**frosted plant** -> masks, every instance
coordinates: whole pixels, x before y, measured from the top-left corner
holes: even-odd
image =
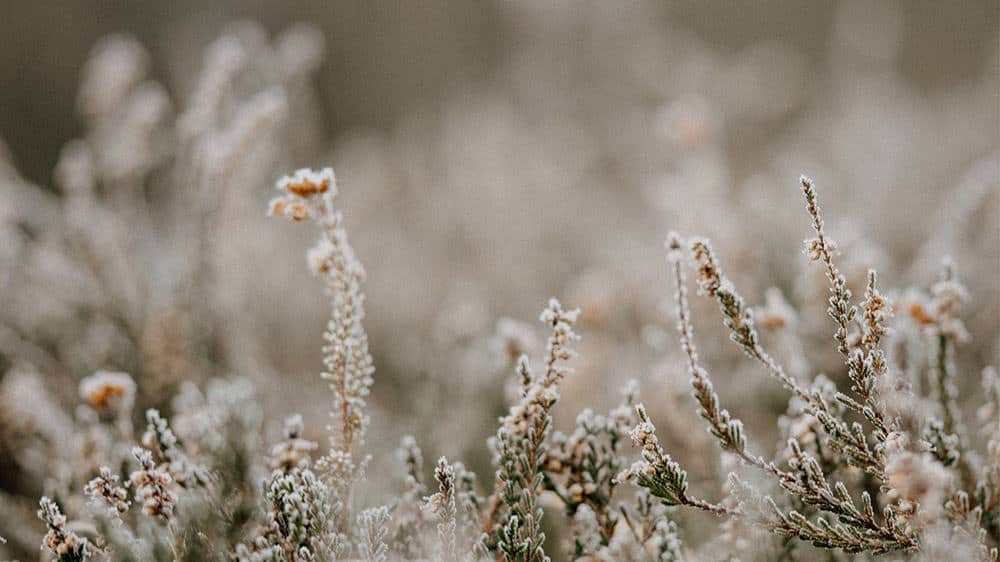
[[[667,515],[666,508],[643,489],[629,502],[619,507],[624,518],[622,524],[617,527],[609,543],[596,549],[593,554],[580,558],[581,560],[607,562],[613,561],[634,562],[682,562],[686,560],[680,540],[677,534],[677,526]]]
[[[85,562],[93,556],[93,548],[88,541],[67,528],[67,520],[53,500],[47,497],[42,497],[40,501],[40,508],[37,516],[46,524],[47,532],[43,540],[43,548],[48,550],[57,562]]]
[[[177,494],[173,491],[174,481],[170,473],[160,469],[156,466],[151,451],[136,446],[131,452],[140,467],[129,476],[130,484],[135,487],[135,498],[142,506],[143,514],[152,517],[159,517],[168,523],[172,520],[174,513],[174,507],[178,498]]]
[[[790,507],[780,507],[789,500],[763,495],[733,472],[730,476],[731,489],[738,502],[712,503],[689,494],[686,472],[661,448],[648,414],[641,405],[637,407],[640,421],[630,436],[642,450],[642,460],[624,473],[667,505],[689,506],[727,517],[746,518],[779,535],[799,538],[821,547],[847,551],[881,553],[919,550],[934,525],[946,517],[958,525],[955,532],[977,527],[993,506],[981,496],[975,503],[965,490],[973,487],[973,469],[960,470],[958,483],[945,466],[974,456],[956,433],[960,430],[949,373],[948,348],[962,333],[953,313],[964,292],[949,269],[938,286],[932,332],[940,343],[934,369],[946,422],[927,419],[927,440],[911,435],[887,407],[885,397],[879,395],[880,381],[886,378],[889,367],[882,344],[892,306],[877,287],[875,271],[869,271],[864,300],[855,308],[844,277],[833,262],[835,245],[825,232],[812,180],[802,176],[800,181],[816,237],[806,241],[808,257],[824,266],[830,285],[828,314],[835,324],[834,336],[854,397],[836,391],[832,383],[820,377],[811,391],[789,376],[761,345],[752,312],[723,273],[708,242],[697,238],[690,243],[691,258],[697,267],[700,292],[718,303],[732,341],[791,392],[801,411],[819,422],[806,431],[820,441],[808,441],[836,454],[832,457],[820,457],[803,449],[801,430],[790,431],[784,467],[750,452],[743,424],[720,405],[720,399],[696,351],[684,276],[683,241],[674,233],[667,238],[668,257],[677,283],[675,298],[679,333],[699,411],[722,448],[773,479],[791,499]],[[984,542],[989,526],[968,534],[982,558],[996,560],[996,551]],[[847,486],[853,482],[861,485],[860,506]],[[844,412],[851,412],[868,424],[848,420]],[[875,493],[881,493],[881,515],[876,512]],[[979,482],[980,489],[991,486],[988,478]],[[847,464],[854,472],[839,469]]]
[[[388,548],[385,542],[388,532],[388,525],[390,517],[389,510],[385,507],[377,507],[364,510],[359,514],[357,523],[359,532],[358,555],[367,562],[386,562],[388,554]]]
[[[185,488],[208,485],[209,476],[202,467],[193,464],[182,450],[176,436],[169,426],[167,420],[161,417],[158,410],[151,409],[146,411],[147,429],[142,438],[142,445],[150,450],[154,451],[163,464],[162,469],[169,473],[177,484]]]
[[[399,546],[402,554],[409,558],[420,558],[422,553],[426,519],[423,508],[423,503],[427,488],[424,482],[423,465],[423,454],[414,437],[408,434],[402,438],[396,453],[404,468],[403,490],[395,509],[393,518],[396,528],[393,542]]]
[[[331,316],[324,334],[324,380],[328,380],[334,397],[330,440],[331,451],[319,461],[318,469],[328,475],[336,490],[350,496],[351,484],[361,466],[356,457],[355,447],[363,443],[369,422],[365,407],[374,369],[363,324],[364,316],[364,298],[360,286],[364,278],[364,269],[355,256],[343,227],[341,214],[332,205],[337,190],[333,169],[327,168],[318,171],[303,169],[278,181],[277,188],[284,195],[271,200],[269,214],[283,216],[295,221],[312,219],[322,231],[319,241],[306,255],[311,272],[323,279],[331,305]],[[343,518],[347,516],[349,498],[345,503]]]
[[[972,77],[958,91],[918,92],[888,61],[899,54],[894,9],[880,7],[874,20],[857,17],[857,2],[838,7],[828,65],[811,65],[786,44],[719,49],[666,19],[659,3],[641,0],[609,17],[608,8],[511,3],[501,10],[523,36],[501,71],[481,77],[486,88],[459,88],[429,115],[414,109],[386,129],[348,133],[323,147],[310,79],[322,56],[322,33],[297,25],[273,38],[251,22],[228,25],[190,77],[182,48],[161,53],[178,83],[161,86],[150,79],[153,57],[129,35],[101,41],[84,70],[78,99],[82,136],[65,144],[50,186],[30,186],[0,145],[0,366],[0,558],[32,559],[46,529],[31,516],[39,493],[55,499],[63,529],[91,545],[91,559],[142,561],[386,560],[558,560],[643,562],[673,560],[872,560],[884,546],[886,561],[990,558],[1000,532],[1000,387],[992,370],[983,370],[985,406],[975,411],[969,374],[995,353],[996,173],[995,76]],[[294,415],[274,443],[261,438],[279,427],[290,394],[272,382],[295,380],[310,322],[281,323],[315,302],[286,265],[288,242],[257,229],[262,198],[283,165],[313,160],[321,148],[352,183],[351,212],[383,258],[367,264],[378,307],[364,320],[363,276],[333,208],[333,171],[303,171],[287,177],[273,212],[320,226],[320,242],[306,255],[309,267],[328,288],[332,307],[323,354],[334,403],[328,452]],[[536,353],[534,328],[501,317],[555,286],[582,309],[571,328],[588,333],[574,375],[547,387],[520,357]],[[770,175],[803,160],[838,177],[842,201],[865,200],[843,220],[824,225],[812,181],[803,182],[813,225],[800,273],[781,243],[796,226],[782,204],[788,191]],[[676,239],[669,252],[681,278],[693,257],[705,302],[679,301],[682,346],[671,347],[659,313],[661,268],[630,240],[647,240],[666,223],[685,231],[711,224],[713,241]],[[372,362],[362,324],[380,338],[386,395],[368,405]],[[452,460],[426,468],[415,438],[404,441],[401,479],[383,459],[402,431],[415,433],[426,454]],[[734,346],[705,326],[697,349],[693,318],[707,307],[718,307]],[[142,512],[158,478],[173,495],[171,521]],[[676,407],[686,373],[710,433],[691,431],[696,415]],[[129,480],[129,448],[144,444],[156,478]],[[614,387],[647,369],[672,375],[647,381],[617,408]],[[925,281],[949,251],[955,258],[935,284],[894,290],[887,280]],[[770,164],[759,167],[754,151],[732,151],[749,133],[762,139]],[[481,489],[469,467],[484,468],[492,451],[501,477]],[[630,428],[643,453],[631,470],[621,454]],[[481,447],[501,411],[507,440]],[[132,435],[133,412],[150,412],[146,435]],[[764,447],[776,434],[753,425],[778,416],[778,447]],[[753,384],[751,371],[762,367],[779,385]],[[807,83],[829,85],[811,102]],[[946,173],[968,167],[953,188]],[[588,60],[565,67],[578,50]],[[618,474],[648,487],[623,486]],[[384,484],[403,480],[397,495]],[[715,441],[723,454],[704,454]]]
[[[80,395],[85,401],[101,415],[119,417],[127,419],[131,414],[136,392],[136,387],[135,383],[129,374],[121,372],[98,371],[92,375],[81,379],[79,387]]]
[[[128,491],[119,484],[119,476],[113,473],[109,467],[101,466],[99,475],[89,482],[84,489],[84,493],[96,502],[102,504],[113,513],[114,517],[119,517],[129,511]]]
[[[442,457],[438,462],[435,471],[435,479],[438,484],[438,492],[426,498],[426,509],[432,513],[438,521],[437,529],[441,546],[440,559],[444,562],[457,562],[457,520],[456,479],[455,468],[447,462],[446,458]]]
[[[265,500],[269,507],[263,533],[254,546],[269,549],[277,560],[296,562],[311,560],[333,561],[342,541],[334,527],[338,503],[327,486],[310,469],[296,467],[286,472],[275,471],[265,489]]]
[[[544,479],[545,454],[552,421],[550,411],[559,398],[557,385],[571,369],[563,364],[575,355],[572,345],[578,338],[573,328],[580,310],[565,310],[557,300],[551,299],[539,319],[553,329],[547,344],[544,372],[536,376],[532,375],[526,356],[519,360],[517,369],[523,384],[521,399],[502,420],[495,441],[497,453],[496,492],[486,525],[486,538],[491,549],[495,549],[509,562],[547,562],[549,558],[542,547],[546,537],[541,528],[542,510],[537,501]],[[495,520],[501,507],[501,521]]]
[[[604,416],[587,409],[577,416],[575,430],[568,437],[559,432],[553,434],[552,445],[546,455],[545,468],[545,488],[555,493],[565,505],[566,513],[573,516],[572,532],[574,545],[569,549],[574,557],[595,553],[611,542],[619,522],[619,515],[613,502],[618,482],[617,478],[627,462],[624,452],[630,430],[636,423],[634,406],[639,394],[638,383],[633,380],[626,384],[623,403]]]

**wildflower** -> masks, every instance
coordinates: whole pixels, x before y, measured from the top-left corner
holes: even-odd
[[[165,469],[180,486],[187,488],[194,486],[203,486],[207,484],[209,477],[203,468],[191,462],[181,448],[176,436],[165,419],[161,417],[158,410],[152,409],[146,411],[147,429],[142,438],[142,442],[145,447],[156,452],[166,462]]]
[[[910,318],[917,326],[924,327],[933,325],[936,321],[934,307],[930,300],[921,292],[911,289],[902,294],[899,298],[895,299],[893,303],[893,311],[898,315],[904,315]]]
[[[337,191],[334,173],[330,167],[317,171],[302,169],[277,181],[276,188],[286,194],[272,202],[270,214],[286,216],[295,220],[314,219],[321,228],[321,240],[306,256],[312,273],[322,276],[331,302],[331,316],[324,333],[323,362],[325,369],[321,376],[328,381],[334,397],[331,415],[336,422],[330,426],[331,451],[317,463],[317,468],[329,478],[339,492],[347,493],[358,469],[353,450],[356,443],[362,443],[369,423],[365,410],[366,398],[373,383],[374,366],[363,324],[365,313],[361,284],[365,276],[364,268],[355,256],[343,227],[341,214],[331,206]],[[346,507],[341,518],[347,520]]]
[[[67,528],[67,520],[53,500],[43,496],[40,501],[40,508],[36,515],[46,524],[48,530],[43,539],[43,547],[50,551],[58,562],[84,562],[92,556],[91,544],[86,540]]]
[[[300,169],[290,176],[284,176],[277,181],[276,188],[285,194],[270,201],[268,214],[274,216],[284,216],[294,221],[299,221],[315,218],[321,218],[332,210],[328,207],[337,193],[334,173],[331,168],[324,168],[318,171],[307,169]]]
[[[309,198],[319,194],[336,192],[336,181],[333,169],[328,167],[317,171],[304,168],[296,171],[292,176],[283,176],[277,183],[277,189],[302,198]]]
[[[133,456],[139,464],[139,468],[130,475],[130,483],[136,487],[135,499],[142,502],[143,513],[151,517],[159,517],[167,521],[172,521],[174,508],[177,501],[177,496],[171,489],[174,482],[170,474],[157,468],[151,452],[140,447],[133,447],[132,452]]]
[[[313,217],[312,212],[308,206],[304,203],[295,199],[286,196],[272,199],[269,204],[268,216],[283,216],[294,221],[301,221],[309,219]]]
[[[970,338],[963,323],[958,317],[958,313],[962,304],[968,300],[968,293],[966,288],[957,278],[954,266],[950,261],[946,259],[941,279],[931,288],[932,302],[935,314],[936,324],[932,332],[939,334],[958,342],[965,342]]]
[[[579,316],[579,309],[565,310],[557,299],[551,299],[539,318],[552,329],[546,348],[545,371],[537,378],[531,375],[525,358],[518,362],[525,386],[521,401],[510,409],[508,415],[501,419],[501,425],[496,435],[497,463],[496,485],[498,490],[498,506],[501,501],[509,510],[506,521],[495,537],[490,536],[492,529],[486,528],[486,540],[496,540],[496,548],[509,559],[532,561],[546,559],[543,548],[545,537],[539,526],[543,514],[538,502],[542,491],[540,475],[544,469],[547,447],[546,442],[552,422],[550,410],[559,398],[557,384],[572,370],[563,363],[574,357],[575,353],[571,345],[580,338],[572,329]]]
[[[92,375],[82,379],[79,386],[80,397],[84,400],[100,414],[106,416],[117,416],[130,413],[135,399],[136,386],[131,376],[123,372],[98,371]]]
[[[130,504],[127,500],[128,496],[127,490],[119,485],[119,475],[113,474],[110,468],[102,466],[99,471],[99,475],[90,481],[84,488],[84,493],[94,500],[103,504],[119,517],[128,511]]]

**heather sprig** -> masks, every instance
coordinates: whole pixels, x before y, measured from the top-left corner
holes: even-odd
[[[40,508],[37,514],[47,527],[47,532],[43,539],[43,548],[48,550],[57,562],[87,562],[94,554],[94,548],[88,540],[79,536],[67,527],[67,520],[56,503],[48,497],[42,497],[40,501]]]
[[[817,418],[830,438],[829,445],[843,455],[845,461],[884,481],[883,460],[879,459],[881,445],[897,427],[897,422],[886,415],[884,402],[879,401],[876,391],[878,382],[885,369],[885,356],[879,345],[885,330],[884,324],[888,314],[888,304],[875,286],[875,273],[869,273],[869,286],[864,304],[867,318],[863,328],[865,336],[863,349],[847,350],[847,327],[854,319],[857,309],[850,302],[850,291],[846,289],[846,281],[832,262],[833,242],[824,235],[822,220],[812,182],[803,176],[801,182],[817,238],[809,243],[811,259],[823,261],[826,265],[832,295],[828,312],[839,326],[836,337],[839,343],[843,339],[845,361],[853,390],[860,401],[838,391],[835,395],[836,402],[862,415],[872,426],[871,436],[874,443],[870,443],[861,424],[847,422],[823,396],[809,391],[787,374],[785,370],[761,345],[752,314],[733,285],[723,274],[709,243],[698,238],[691,242],[691,255],[698,267],[698,281],[702,292],[717,301],[732,338],[747,355],[760,363],[793,394],[807,404],[811,414]],[[679,239],[675,234],[668,243],[670,256],[678,256]],[[679,257],[674,257],[675,278],[682,273]]]
[[[495,440],[497,453],[496,498],[497,509],[502,504],[506,509],[502,523],[495,535],[491,526],[495,513],[487,517],[486,539],[491,547],[496,549],[506,562],[547,562],[549,558],[543,547],[545,536],[540,527],[543,511],[538,502],[544,479],[544,465],[552,419],[550,412],[559,397],[556,386],[571,369],[564,364],[576,354],[571,345],[579,338],[572,328],[579,315],[579,310],[565,310],[557,299],[551,299],[539,318],[552,329],[547,343],[544,372],[537,376],[531,374],[526,358],[519,359],[518,370],[524,383],[521,401],[510,409],[508,415],[503,418]]]
[[[812,227],[817,237],[805,240],[805,251],[811,262],[820,262],[824,265],[827,277],[831,285],[828,303],[828,314],[836,325],[835,337],[839,352],[846,357],[850,348],[848,341],[849,327],[858,310],[851,304],[852,294],[848,288],[846,279],[833,262],[833,258],[837,251],[836,243],[826,235],[817,195],[813,180],[804,175],[798,179],[806,201],[807,211],[812,220]]]
[[[656,429],[642,404],[636,404],[638,423],[630,433],[633,443],[641,449],[641,460],[636,462],[619,476],[619,480],[635,480],[638,485],[660,500],[665,506],[686,505],[721,515],[730,512],[728,508],[720,504],[714,504],[688,495],[687,472],[663,450],[655,433]]]
[[[135,488],[135,499],[142,504],[142,509],[144,514],[151,517],[157,517],[169,523],[173,518],[175,505],[178,499],[177,495],[173,490],[174,480],[169,472],[158,467],[154,462],[152,453],[148,450],[140,447],[133,447],[132,454],[139,466],[137,470],[131,473],[129,480],[131,485]]]
[[[970,489],[977,470],[977,466],[958,404],[958,391],[956,369],[954,356],[957,346],[969,337],[958,314],[961,304],[968,299],[967,290],[958,278],[955,265],[949,260],[945,260],[939,280],[931,289],[932,302],[935,315],[935,323],[926,330],[933,343],[933,380],[942,420],[931,420],[932,425],[939,426],[941,438],[953,443],[953,449],[963,480],[963,488]]]
[[[84,488],[84,493],[93,500],[105,506],[115,517],[119,518],[129,510],[130,504],[127,490],[119,484],[120,479],[118,475],[113,473],[109,467],[101,466],[99,475],[90,481]]]
[[[403,556],[414,558],[423,557],[423,537],[426,533],[423,504],[427,489],[424,482],[423,465],[423,454],[414,437],[406,434],[402,439],[396,453],[403,466],[403,488],[394,511],[395,535],[392,541],[398,545]]]
[[[572,531],[574,536],[573,555],[578,557],[594,552],[610,543],[619,519],[613,504],[615,490],[619,482],[617,478],[628,462],[622,451],[629,439],[628,432],[636,422],[635,405],[639,395],[638,383],[633,379],[626,384],[622,403],[606,415],[597,414],[587,408],[577,416],[575,429],[569,436],[555,431],[545,462],[544,483],[546,489],[557,495],[564,504],[567,515],[573,517]]]
[[[364,296],[360,288],[365,276],[363,267],[355,256],[342,223],[342,214],[333,207],[333,200],[337,193],[336,180],[331,168],[317,171],[302,169],[277,181],[277,189],[284,194],[271,201],[269,214],[284,216],[294,221],[312,219],[319,227],[322,234],[318,242],[307,254],[307,261],[312,272],[324,281],[327,295],[331,301],[331,315],[324,334],[323,361],[325,368],[321,378],[328,381],[334,397],[330,440],[331,450],[317,465],[318,470],[326,475],[336,488],[348,492],[364,460],[357,460],[354,446],[363,442],[369,419],[365,411],[366,401],[373,379],[374,367],[363,322],[365,316]],[[347,518],[349,500],[345,503],[343,518]]]
[[[286,562],[302,562],[314,560],[332,561],[345,547],[343,538],[336,530],[337,511],[342,507],[327,485],[309,468],[296,467],[286,471],[275,470],[267,484],[263,495],[267,510],[263,528],[253,543],[253,550],[267,552],[278,560]]]
[[[438,460],[434,475],[438,486],[438,492],[424,499],[426,507],[438,521],[437,530],[440,543],[440,559],[444,562],[454,562],[458,561],[457,538],[457,519],[458,515],[456,495],[456,474],[455,467],[448,463],[447,459],[443,457]]]
[[[363,560],[370,562],[386,562],[388,558],[388,548],[385,542],[388,532],[388,526],[390,515],[388,508],[383,506],[364,510],[358,516],[358,527],[360,535],[358,554]]]
[[[161,416],[158,410],[150,409],[146,411],[147,428],[142,438],[143,446],[156,453],[157,457],[162,460],[163,464],[162,468],[170,474],[175,482],[182,487],[187,488],[199,486],[206,486],[209,482],[209,475],[205,469],[191,462],[183,451],[177,438],[166,419]]]

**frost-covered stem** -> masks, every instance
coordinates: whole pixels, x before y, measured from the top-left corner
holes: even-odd
[[[880,403],[875,393],[878,379],[885,374],[886,368],[885,354],[881,347],[881,338],[887,331],[885,324],[891,314],[889,301],[877,290],[877,272],[871,268],[867,275],[865,299],[861,304],[863,321],[862,350],[856,353],[847,363],[850,378],[854,384],[852,388],[863,401],[865,406],[860,412],[874,425],[876,440],[880,443],[885,440],[894,425],[884,414],[884,405]]]
[[[350,452],[356,438],[362,437],[367,425],[367,418],[362,409],[368,388],[365,379],[370,378],[373,370],[366,334],[361,323],[365,314],[360,284],[365,274],[348,242],[346,232],[341,225],[342,217],[324,201],[320,201],[320,222],[324,239],[319,248],[327,254],[324,280],[327,286],[327,291],[332,300],[332,314],[324,337],[326,341],[324,362],[329,372],[326,378],[334,382],[339,410],[339,436],[336,446],[345,452]]]
[[[326,168],[319,171],[304,169],[280,179],[276,186],[284,195],[271,200],[269,214],[284,216],[294,221],[313,219],[320,228],[321,236],[318,244],[306,254],[312,273],[322,278],[331,302],[331,315],[324,333],[323,362],[325,369],[321,376],[328,382],[333,393],[332,423],[330,427],[331,451],[317,463],[328,475],[343,500],[344,506],[340,513],[341,528],[345,529],[350,518],[349,509],[352,485],[358,469],[354,448],[363,441],[369,421],[365,412],[366,400],[373,382],[374,367],[363,322],[365,316],[364,296],[360,288],[365,276],[363,267],[355,255],[342,225],[342,216],[331,204],[337,192],[333,170]]]
[[[698,266],[698,280],[700,291],[707,296],[717,301],[725,320],[725,324],[731,333],[731,339],[740,346],[748,356],[762,364],[770,375],[775,378],[788,390],[808,403],[813,401],[812,396],[785,372],[784,368],[769,355],[760,344],[752,313],[731,282],[724,276],[709,242],[703,239],[694,239],[690,245],[691,256]],[[675,233],[668,242],[672,262],[676,271],[681,268],[680,241]]]
[[[806,200],[806,208],[812,220],[812,227],[816,234],[816,238],[807,242],[807,250],[810,254],[811,259],[822,261],[826,270],[826,276],[831,284],[828,313],[837,326],[834,336],[838,344],[838,350],[845,358],[849,358],[848,327],[855,314],[856,310],[850,303],[851,293],[846,284],[846,280],[834,264],[833,255],[836,247],[832,240],[828,239],[824,231],[824,225],[813,180],[803,175],[800,179],[801,187]]]
[[[743,515],[740,511],[721,504],[713,503],[693,497],[685,494],[682,498],[684,505],[703,510],[718,516],[731,516],[738,517]]]
[[[91,480],[84,488],[84,493],[93,500],[109,509],[113,517],[118,519],[129,510],[130,504],[127,490],[119,484],[120,479],[118,475],[113,473],[108,466],[100,466],[99,475]]]
[[[367,562],[386,562],[388,555],[388,547],[385,542],[388,532],[387,526],[390,519],[389,509],[383,506],[362,511],[358,517],[358,528],[360,533],[359,556]]]
[[[960,412],[957,403],[957,386],[955,382],[954,361],[954,342],[951,336],[940,333],[937,337],[937,346],[935,366],[936,374],[937,392],[942,411],[944,432],[957,437],[959,450],[958,467],[962,482],[962,489],[970,489],[975,485],[977,468],[971,458],[971,450],[965,428],[961,421]]]
[[[883,322],[888,313],[888,305],[876,289],[874,272],[869,272],[868,287],[863,305],[866,314],[862,344],[865,351],[851,353],[848,342],[848,329],[858,310],[851,302],[852,295],[845,278],[833,263],[836,244],[826,236],[815,187],[811,179],[803,175],[800,182],[816,238],[806,240],[806,252],[810,260],[823,262],[830,286],[827,312],[837,327],[834,335],[841,355],[845,358],[849,376],[853,384],[852,388],[862,399],[862,405],[844,395],[838,395],[838,400],[864,416],[874,427],[873,435],[877,446],[886,439],[894,425],[884,414],[884,406],[871,394],[878,376],[885,368],[884,355],[878,345],[885,330]],[[884,467],[864,438],[863,432],[851,430],[843,420],[837,419],[822,409],[814,412],[835,441],[839,443],[857,465],[880,479],[884,480]],[[821,400],[813,400],[812,404],[817,408],[822,406]]]
[[[671,232],[667,238],[668,260],[672,268],[676,286],[675,295],[675,307],[678,318],[677,326],[680,336],[681,345],[686,357],[695,399],[700,405],[700,414],[710,425],[711,433],[719,439],[724,449],[730,450],[747,462],[781,478],[788,476],[771,463],[767,462],[761,457],[749,454],[746,450],[746,441],[741,421],[731,417],[728,411],[721,408],[719,398],[715,391],[707,372],[699,363],[690,316],[690,308],[687,296],[686,277],[684,273],[682,249],[682,241],[676,233]],[[702,241],[695,241],[694,246],[702,249],[700,255],[707,257],[701,270],[703,277],[707,269],[714,271],[707,278],[710,284],[713,280],[721,281],[713,287],[715,292],[722,290],[724,283],[708,244]],[[794,388],[798,388],[797,384],[790,380]],[[801,390],[801,394],[808,398],[808,394]]]
[[[546,441],[552,422],[550,411],[559,398],[556,386],[571,369],[563,364],[576,355],[571,346],[578,338],[572,328],[578,317],[580,310],[564,310],[556,299],[551,299],[539,319],[553,329],[548,340],[544,374],[537,378],[529,376],[526,357],[520,360],[518,369],[527,385],[518,404],[514,405],[502,420],[496,438],[498,456],[497,483],[498,497],[509,509],[497,542],[499,553],[509,562],[545,562],[549,560],[543,548],[545,536],[540,527],[543,511],[536,501],[544,481],[542,459],[547,448]]]
[[[856,431],[843,420],[831,414],[828,405],[821,397],[802,388],[761,346],[751,310],[746,307],[742,298],[728,279],[724,276],[708,241],[696,238],[690,245],[692,257],[698,267],[698,282],[700,291],[718,302],[726,326],[730,331],[732,340],[740,346],[748,356],[763,364],[771,375],[807,404],[810,412],[820,421],[840,449],[849,452],[854,464],[882,478],[882,466],[872,451],[863,434]],[[713,423],[713,432],[722,439],[727,439],[732,443],[738,443],[737,435],[742,439],[742,426],[738,420],[729,420],[728,413],[723,409],[717,418],[713,415],[718,408],[718,402],[704,369],[697,369],[692,375],[692,382],[695,386],[696,396],[702,405],[708,420]],[[683,282],[683,269],[681,265],[680,240],[675,233],[668,241],[669,255],[675,270],[675,277],[679,271]],[[689,315],[686,299],[686,290],[677,293],[679,308],[684,309],[685,318]],[[688,321],[681,326],[690,343],[692,330]],[[723,427],[733,427],[731,432],[722,431]],[[871,419],[876,416],[865,414]]]
[[[970,490],[978,472],[977,461],[972,458],[975,454],[971,447],[958,403],[958,388],[954,356],[957,345],[968,337],[966,330],[958,316],[960,306],[968,297],[967,290],[958,278],[954,263],[946,257],[939,281],[932,288],[936,318],[936,326],[930,331],[935,340],[935,356],[932,370],[935,377],[937,396],[942,411],[944,432],[956,437],[959,452],[958,465],[964,489]]]
[[[640,487],[644,488],[666,505],[682,505],[696,508],[718,515],[737,515],[738,511],[720,504],[716,504],[690,496],[687,491],[687,473],[661,447],[655,432],[655,428],[644,406],[640,402],[635,408],[639,423],[630,433],[633,443],[641,448],[641,460],[620,475],[618,479],[634,479]]]
[[[79,536],[67,527],[67,519],[60,510],[57,504],[52,499],[43,496],[40,501],[40,508],[36,515],[46,524],[47,532],[43,539],[42,546],[53,554],[57,562],[86,562],[93,554],[91,546],[87,539]]]
[[[438,520],[437,530],[441,544],[443,562],[455,562],[457,558],[457,539],[456,535],[457,527],[456,480],[455,468],[447,462],[446,458],[440,457],[435,472],[435,479],[438,483],[438,492],[426,499],[428,507]]]

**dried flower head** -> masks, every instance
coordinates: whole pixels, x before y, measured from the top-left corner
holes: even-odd
[[[101,415],[110,416],[126,415],[130,413],[135,399],[136,387],[135,383],[129,374],[122,372],[98,371],[92,375],[84,378],[80,382],[79,389],[80,397]]]
[[[91,480],[84,488],[84,493],[92,499],[108,508],[115,516],[119,517],[127,512],[130,506],[127,490],[119,484],[119,475],[112,473],[110,468],[103,466],[99,469],[99,475]]]
[[[67,528],[67,520],[53,500],[47,497],[42,497],[40,501],[40,508],[36,515],[46,524],[47,532],[43,540],[43,548],[48,549],[55,557],[58,562],[84,562],[92,557],[92,548],[88,541]]]
[[[296,171],[293,175],[280,178],[277,183],[277,189],[304,198],[309,198],[317,195],[336,191],[336,181],[333,169],[328,167],[317,171],[303,168]]]
[[[329,211],[330,203],[337,192],[335,176],[332,168],[324,168],[317,171],[303,168],[297,171],[292,175],[280,178],[275,187],[285,194],[272,200],[269,207],[269,215],[276,216],[283,216],[295,221],[300,221],[312,218],[320,218]]]
[[[171,521],[174,514],[174,507],[178,499],[176,493],[172,491],[174,480],[169,473],[157,468],[150,451],[137,446],[132,449],[132,454],[140,467],[130,475],[130,484],[135,487],[135,499],[142,503],[143,513],[151,517],[159,517],[166,521]]]

